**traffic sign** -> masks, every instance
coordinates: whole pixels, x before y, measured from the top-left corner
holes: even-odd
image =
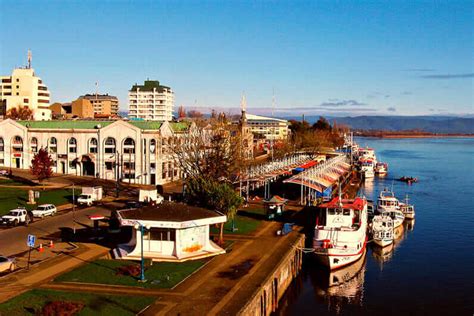
[[[28,235],[27,240],[27,245],[30,247],[34,247],[35,245],[36,237],[33,235]]]

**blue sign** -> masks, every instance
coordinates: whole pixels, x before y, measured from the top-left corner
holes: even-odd
[[[36,237],[33,235],[28,235],[27,240],[27,245],[30,247],[34,247],[35,245]]]

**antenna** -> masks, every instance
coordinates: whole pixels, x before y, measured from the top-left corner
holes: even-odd
[[[275,89],[273,88],[272,104],[272,117],[274,117],[275,103]]]
[[[32,53],[30,49],[28,49],[27,57],[27,61],[28,65],[27,68],[30,69],[31,69],[32,55]]]

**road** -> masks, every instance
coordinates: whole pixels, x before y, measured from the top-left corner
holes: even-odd
[[[8,229],[0,229],[0,255],[11,256],[29,250],[26,243],[28,234],[32,234],[36,236],[37,240],[50,235],[60,232],[60,228],[68,227],[73,228],[74,224],[73,219],[73,212],[69,211],[52,217],[48,217],[38,220],[26,227],[24,226],[20,226]],[[85,226],[92,226],[91,220],[86,216],[94,214],[109,216],[111,211],[103,207],[94,206],[74,211],[74,214],[76,221],[76,228],[82,228]]]

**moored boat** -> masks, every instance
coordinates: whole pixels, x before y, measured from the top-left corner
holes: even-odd
[[[398,226],[402,225],[403,221],[404,221],[405,217],[403,213],[400,209],[400,203],[392,191],[386,189],[381,191],[377,202],[377,210],[378,214],[390,216],[392,219],[394,228],[398,227]]]
[[[387,163],[379,162],[378,162],[375,167],[375,173],[379,176],[385,176],[388,172],[388,167]]]
[[[363,175],[365,179],[369,178],[373,178],[375,175],[375,165],[373,160],[371,159],[362,159],[364,160],[360,160],[360,171]]]
[[[373,239],[374,243],[381,247],[385,247],[393,243],[394,237],[394,223],[391,217],[384,215],[378,215],[373,217],[372,226]]]
[[[332,270],[345,266],[358,260],[362,255],[366,246],[367,240],[367,202],[365,198],[358,198],[351,200],[338,197],[326,203],[320,205],[324,213],[322,220],[316,224],[313,245],[314,253],[321,262]]]
[[[400,209],[405,216],[405,220],[406,219],[410,220],[415,218],[415,210],[414,205],[408,203],[408,195],[405,199],[405,202],[403,203],[400,202]]]

